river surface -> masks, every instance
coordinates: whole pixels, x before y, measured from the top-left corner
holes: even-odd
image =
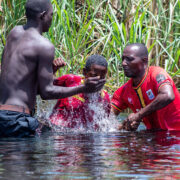
[[[0,179],[7,180],[30,180],[37,179],[41,180],[48,179],[56,180],[67,179],[138,179],[160,179],[165,180],[176,179],[180,179],[180,132],[174,132],[170,133],[164,132],[153,132],[142,131],[138,132],[134,132],[84,133],[58,133],[46,132],[31,138],[0,138]]]

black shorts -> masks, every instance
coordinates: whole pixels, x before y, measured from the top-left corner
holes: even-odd
[[[19,112],[3,110],[0,110],[0,137],[24,137],[34,135],[39,124],[37,119],[36,119],[32,117],[28,114],[23,113]]]

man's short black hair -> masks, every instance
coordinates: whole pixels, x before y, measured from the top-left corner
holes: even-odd
[[[148,51],[146,46],[144,45],[146,44],[140,43],[133,43],[131,44],[126,45],[129,46],[138,46],[140,51],[138,51],[137,55],[141,57],[147,57],[148,59]]]
[[[27,0],[25,7],[26,11],[26,17],[29,19],[35,19],[39,13],[41,13],[45,11],[49,11],[47,10],[49,9],[51,4],[50,0]]]
[[[108,64],[106,60],[103,56],[99,55],[91,55],[91,56],[87,58],[85,66],[85,68],[88,72],[93,64],[94,64],[106,67],[107,69],[108,65]]]

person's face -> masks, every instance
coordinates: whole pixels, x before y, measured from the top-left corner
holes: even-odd
[[[137,54],[138,50],[138,47],[136,46],[128,46],[124,49],[122,57],[122,65],[124,72],[127,77],[135,78],[140,76],[145,69],[144,63],[142,59],[142,58],[137,55],[138,53]]]
[[[83,69],[83,73],[85,77],[86,78],[100,76],[100,79],[104,79],[106,76],[107,72],[107,68],[103,66],[95,64],[92,64],[90,70],[88,71],[85,69]]]
[[[43,32],[48,32],[49,28],[50,28],[53,16],[53,8],[51,4],[50,7],[47,12],[44,13],[43,18]]]

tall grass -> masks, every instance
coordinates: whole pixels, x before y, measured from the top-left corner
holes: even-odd
[[[67,67],[59,71],[57,75],[70,73],[80,74],[85,62],[85,60],[89,55],[97,53],[104,55],[109,64],[108,73],[108,78],[106,86],[111,93],[127,80],[122,70],[121,63],[121,57],[123,49],[128,43],[137,42],[145,43],[147,45],[149,53],[149,65],[157,65],[165,68],[167,72],[171,74],[179,88],[180,86],[180,31],[180,1],[178,0],[165,1],[159,0],[143,0],[139,1],[135,0],[119,0],[116,7],[109,0],[62,0],[52,0],[54,11],[54,15],[52,25],[49,32],[44,35],[55,45],[56,51],[56,57],[62,57],[67,63]],[[7,35],[11,28],[17,24],[21,24],[25,22],[24,11],[24,6],[25,0],[2,0],[1,5],[3,9],[0,13],[1,22],[0,23],[1,28],[0,33],[1,36],[0,51],[1,54],[5,43]]]

